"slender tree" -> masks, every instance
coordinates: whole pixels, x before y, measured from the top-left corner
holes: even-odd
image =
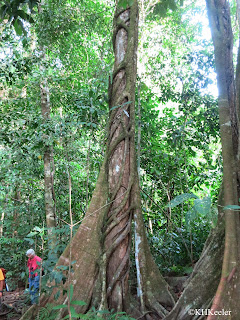
[[[45,203],[46,225],[48,229],[49,248],[53,251],[56,245],[56,233],[54,233],[54,229],[56,226],[55,198],[54,189],[54,166],[53,149],[51,145],[52,144],[48,144],[49,136],[44,136],[45,140],[44,155],[44,179],[45,199]],[[40,84],[41,96],[41,113],[46,125],[50,119],[50,114],[51,110],[50,105],[50,98],[48,85],[46,79],[43,79]]]
[[[56,234],[54,230],[56,226],[56,202],[54,190],[54,163],[53,148],[51,144],[49,134],[43,136],[45,141],[44,152],[44,175],[45,205],[46,225],[48,229],[48,238],[50,253],[54,254],[53,253],[57,243],[57,239]],[[40,81],[41,107],[42,116],[44,120],[44,124],[47,125],[51,118],[51,114],[50,95],[49,88],[45,74]],[[40,50],[42,53],[42,62],[41,69],[44,75],[45,69],[43,65],[46,59],[45,50],[41,45]],[[42,6],[45,1],[41,1],[38,6],[38,10],[40,15],[42,12]]]

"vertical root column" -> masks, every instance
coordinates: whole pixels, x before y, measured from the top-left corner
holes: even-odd
[[[125,129],[129,127],[130,119],[129,105],[123,105],[129,100],[125,91],[127,87],[126,65],[125,60],[128,44],[128,33],[126,29],[122,24],[126,25],[129,21],[130,14],[128,9],[119,14],[116,18],[117,24],[115,31],[114,47],[115,55],[115,69],[111,94],[111,102],[110,109],[113,108],[111,112],[109,133],[110,141],[107,149],[112,151],[112,147],[119,137],[123,138],[109,155],[108,179],[109,185],[109,193],[113,202],[108,213],[105,237],[106,259],[106,274],[107,284],[106,289],[108,305],[109,309],[113,309],[120,311],[126,309],[126,299],[128,291],[129,260],[130,254],[130,243],[131,216],[130,201],[129,197],[132,183],[131,180],[130,157],[130,141],[131,137]]]
[[[114,201],[108,213],[108,217],[106,229],[106,236],[105,243],[107,258],[107,293],[109,308],[113,308],[116,310],[124,310],[124,297],[128,287],[129,258],[130,250],[130,238],[131,214],[129,196],[131,185],[129,177],[129,142],[127,138],[119,144],[114,153],[110,162],[109,175],[110,194],[114,195]],[[117,177],[120,179],[115,179]]]

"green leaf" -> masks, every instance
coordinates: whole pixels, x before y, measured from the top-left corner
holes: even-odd
[[[110,111],[115,109],[119,107],[122,107],[126,105],[131,104],[132,101],[128,101],[120,105],[115,106],[111,108],[110,107]]]
[[[58,300],[58,299],[60,295],[60,291],[59,289],[55,295],[54,294],[54,299],[57,300]]]
[[[25,242],[26,241],[31,245],[35,244],[34,243],[34,239],[28,238],[24,238]]]
[[[26,236],[28,237],[32,237],[36,235],[38,233],[34,231],[35,232],[31,232]]]
[[[76,311],[73,306],[70,306],[70,310],[71,314],[72,317],[79,318],[79,315]]]
[[[35,226],[33,230],[35,231],[42,232],[43,229],[38,227],[39,226]]]
[[[13,25],[16,33],[18,36],[21,36],[23,32],[22,25],[23,24],[21,24],[19,19],[16,19]]]
[[[89,92],[89,96],[91,99],[94,95],[94,92],[95,91],[91,90]]]
[[[57,266],[56,268],[62,270],[67,270],[70,268],[67,266],[59,265],[61,266]]]
[[[197,199],[198,197],[192,193],[186,193],[182,194],[178,196],[177,196],[172,200],[171,201],[167,206],[173,208],[189,199]]]
[[[83,301],[77,300],[75,300],[70,302],[72,303],[70,304],[82,306],[86,305],[87,304]]]
[[[193,206],[196,211],[200,214],[204,216],[205,216],[210,212],[211,206],[211,199],[210,197],[206,197],[202,199],[196,199],[194,202],[194,206]]]
[[[27,14],[22,10],[18,10],[16,11],[16,15],[17,15],[23,19],[26,20],[26,18]]]
[[[196,216],[196,211],[194,209],[190,209],[190,210],[186,212],[185,217],[185,222],[188,230],[190,229],[190,225],[191,221],[193,221]]]
[[[62,308],[67,308],[67,305],[56,305],[58,306],[54,306],[53,309],[55,310],[64,309]]]
[[[223,210],[237,210],[237,212],[240,208],[240,206],[236,205],[228,205],[224,207]]]
[[[73,286],[71,283],[70,288],[70,293],[69,291],[70,295],[70,302],[72,300],[73,294]]]

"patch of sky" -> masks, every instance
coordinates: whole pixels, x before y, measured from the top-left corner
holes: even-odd
[[[211,32],[207,15],[207,11],[205,3],[200,1],[198,4],[198,8],[195,11],[191,12],[191,19],[188,18],[189,23],[193,26],[199,25],[198,31],[198,34],[195,36],[202,40],[202,43],[211,43],[212,39]],[[213,82],[208,84],[207,88],[202,89],[203,94],[207,94],[208,93],[214,97],[217,98],[218,96],[218,92],[216,74],[213,69],[212,67],[210,71],[209,69],[208,78]],[[203,51],[205,48],[203,45],[202,47]],[[183,18],[184,20],[184,16],[183,14]]]
[[[196,55],[201,52],[202,63],[206,62],[209,52],[213,52],[213,47],[211,44],[211,31],[209,26],[205,3],[201,2],[193,5],[191,1],[186,0],[185,3],[187,9],[183,11],[181,18],[181,24],[172,31],[173,35],[168,30],[166,31],[168,21],[163,19],[163,24],[156,23],[152,23],[149,29],[144,28],[140,35],[139,53],[138,74],[143,77],[146,84],[152,88],[153,93],[159,94],[159,87],[153,85],[153,78],[161,77],[162,73],[170,74],[175,72],[181,74],[181,70],[183,62],[177,61],[178,58],[171,56],[171,51],[170,46],[176,46],[176,52],[182,50],[186,53],[189,51],[195,58],[191,63],[191,67],[193,71],[200,70],[198,65],[199,57]],[[201,91],[203,95],[209,94],[216,98],[218,95],[218,91],[216,78],[216,74],[213,67],[204,68],[204,77],[207,77],[209,81],[207,86],[203,85]],[[178,92],[182,92],[182,82],[180,77],[176,80],[169,80]],[[184,27],[183,25],[187,26],[185,36],[182,30]],[[151,60],[153,64],[153,66],[148,65]],[[205,53],[207,57],[203,57]]]

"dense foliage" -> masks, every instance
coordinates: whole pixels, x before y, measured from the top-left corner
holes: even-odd
[[[113,1],[61,1],[51,0],[45,2],[38,14],[36,9],[30,14],[27,1],[15,17],[10,9],[4,11],[2,25],[0,65],[1,76],[0,131],[1,179],[0,194],[1,208],[0,243],[1,247],[0,258],[5,268],[13,275],[25,279],[25,251],[32,245],[42,257],[47,257],[48,249],[44,205],[43,148],[47,145],[53,147],[54,169],[54,188],[57,226],[56,231],[59,243],[55,250],[59,255],[69,241],[69,173],[71,178],[71,205],[74,223],[80,222],[83,218],[97,178],[105,146],[108,97],[108,83],[113,63],[111,44],[111,20],[114,8]],[[219,153],[219,138],[216,102],[210,91],[210,85],[214,76],[212,45],[202,37],[200,22],[191,22],[190,10],[194,9],[197,16],[200,11],[196,4],[186,5],[175,11],[173,6],[164,10],[165,19],[159,17],[160,7],[148,16],[141,28],[140,39],[141,49],[139,59],[139,85],[135,95],[142,112],[136,122],[141,130],[140,161],[140,173],[143,210],[153,253],[158,264],[163,272],[187,273],[198,258],[210,228],[214,226],[216,215],[215,206],[221,177],[221,159]],[[51,119],[46,122],[41,115],[40,104],[40,81],[46,79],[49,87],[51,106]],[[45,258],[46,271],[53,265]]]

